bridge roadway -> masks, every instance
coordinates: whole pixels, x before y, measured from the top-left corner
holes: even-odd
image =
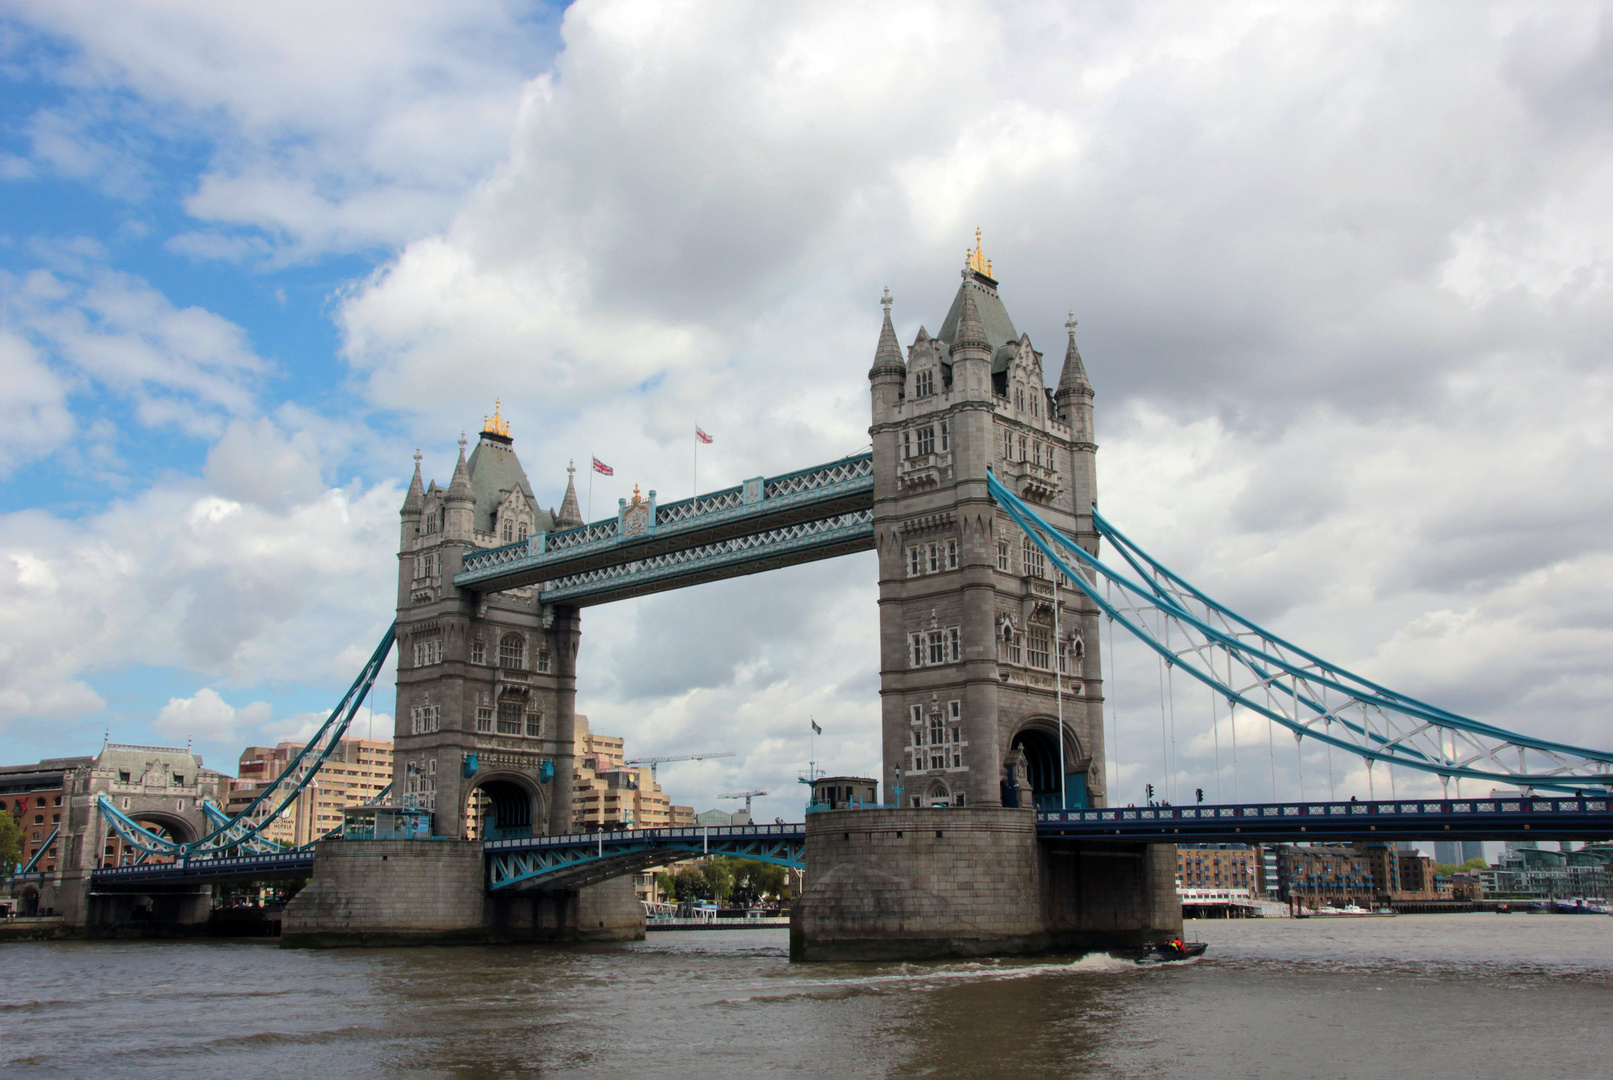
[[[617,516],[559,532],[534,534],[525,541],[483,551],[468,551],[454,585],[477,592],[493,592],[540,583],[540,602],[586,606],[872,549],[873,463],[869,452],[780,476],[754,478],[732,488],[660,506],[654,498],[624,508]]]
[[[1613,798],[1552,796],[1343,802],[1297,801],[1261,804],[1131,807],[1037,812],[1037,830],[1041,839],[1129,843],[1283,843],[1463,839],[1508,840],[1588,840],[1613,838]],[[526,887],[577,888],[681,859],[719,854],[799,868],[804,864],[805,824],[650,829],[492,840],[484,843],[488,891]],[[162,884],[196,884],[309,876],[314,866],[312,849],[269,854],[104,868],[93,872],[92,887],[98,891],[126,891]]]

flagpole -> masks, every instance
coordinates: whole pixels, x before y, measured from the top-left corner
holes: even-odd
[[[693,475],[692,498],[698,498],[698,447],[700,440],[698,433],[700,430],[697,419],[696,424],[697,437],[694,445],[693,464]]]
[[[591,502],[592,486],[593,482],[592,477],[597,470],[592,463],[598,459],[591,454],[589,473],[588,508],[587,515],[590,522],[592,520],[591,513]]]
[[[1054,652],[1057,710],[1059,733],[1059,747],[1061,811],[1068,809],[1066,785],[1067,781],[1067,770],[1065,762],[1064,717],[1062,703],[1062,674],[1064,645],[1061,636],[1060,617],[1059,582],[1062,572],[1055,568],[1054,573],[1054,617],[1055,631]]]

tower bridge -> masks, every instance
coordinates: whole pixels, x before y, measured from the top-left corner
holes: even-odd
[[[204,893],[206,882],[311,872],[313,880],[286,910],[286,940],[316,943],[636,936],[643,924],[625,875],[672,859],[719,851],[805,867],[809,885],[793,911],[792,954],[804,958],[928,956],[1127,944],[1180,931],[1173,844],[1184,840],[1612,836],[1613,755],[1503,730],[1391,691],[1296,647],[1208,597],[1125,536],[1097,510],[1093,393],[1070,318],[1059,376],[1050,388],[1031,338],[1016,329],[977,245],[939,330],[899,345],[888,296],[870,370],[870,451],[663,505],[654,491],[621,501],[613,518],[584,522],[571,476],[558,511],[539,506],[507,425],[495,410],[445,486],[423,480],[419,457],[401,512],[395,620],[363,671],[308,746],[244,813],[225,820],[194,800],[189,817],[160,818],[160,806],[134,815],[92,784],[73,803],[55,895],[82,925],[121,909],[110,899],[159,887]],[[877,552],[883,803],[873,808],[819,810],[799,825],[572,835],[571,783],[583,607],[868,549]],[[1109,790],[1100,630],[1116,628],[1158,656],[1162,672],[1209,688],[1211,722],[1238,709],[1313,745],[1376,765],[1434,775],[1458,793],[1427,802],[1306,800],[1286,802],[1183,808],[1115,807]],[[305,850],[281,850],[262,831],[315,776],[373,684],[395,640],[399,650],[393,787],[385,801],[430,839],[327,838]],[[99,865],[108,830],[141,856],[137,866]],[[1535,793],[1511,799],[1462,800],[1463,780]]]

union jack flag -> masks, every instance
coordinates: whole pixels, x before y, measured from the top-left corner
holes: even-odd
[[[697,424],[696,426],[696,436],[702,443],[711,444],[713,441],[712,437],[701,429]]]
[[[600,461],[597,457],[592,457],[592,467],[594,471],[603,475],[613,476],[614,472],[613,468]]]

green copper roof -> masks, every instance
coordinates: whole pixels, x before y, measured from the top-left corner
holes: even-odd
[[[972,271],[966,273],[942,326],[934,337],[950,346],[955,338],[958,323],[961,318],[965,294],[972,294],[976,308],[994,353],[1004,344],[1018,341],[1019,336],[996,290],[995,282],[981,274]],[[1002,370],[1007,366],[1000,367],[994,362],[993,371]]]
[[[510,443],[484,434],[472,451],[467,463],[472,491],[475,497],[473,527],[479,532],[492,532],[494,528],[494,514],[505,492],[519,488],[530,501],[535,510],[534,530],[539,531],[552,531],[553,525],[549,513],[539,507],[527,477]]]

